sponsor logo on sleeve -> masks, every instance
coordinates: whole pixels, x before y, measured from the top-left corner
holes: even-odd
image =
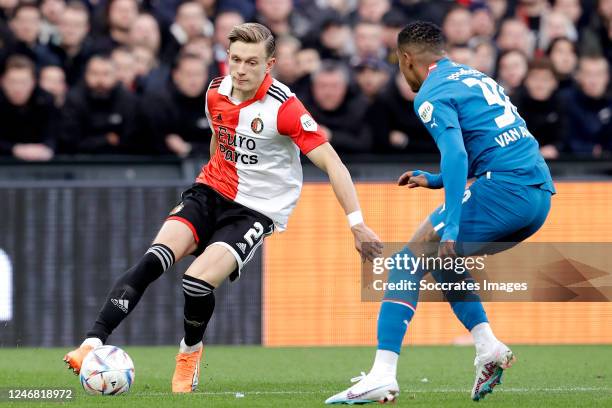
[[[432,117],[434,109],[433,105],[428,101],[426,101],[422,103],[418,109],[418,113],[421,119],[424,123],[429,123],[432,119]]]
[[[302,127],[305,131],[315,132],[318,128],[318,126],[315,120],[308,114],[303,114],[300,118],[301,123]]]

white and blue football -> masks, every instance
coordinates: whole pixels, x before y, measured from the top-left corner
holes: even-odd
[[[80,381],[85,391],[93,395],[118,395],[128,392],[134,380],[135,376],[133,361],[125,351],[118,347],[110,345],[105,345],[94,349],[87,355],[82,364],[80,372]]]

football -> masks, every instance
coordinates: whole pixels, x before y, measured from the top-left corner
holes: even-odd
[[[80,372],[80,381],[85,391],[93,395],[118,395],[128,392],[134,380],[135,376],[134,366],[132,360],[126,352],[118,347],[110,345],[106,345],[93,349],[83,361]]]

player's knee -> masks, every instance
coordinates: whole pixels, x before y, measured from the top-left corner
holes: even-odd
[[[440,241],[440,237],[432,225],[430,220],[426,219],[417,229],[414,234],[410,240],[411,243],[423,243],[436,242]]]
[[[169,248],[172,252],[177,262],[185,256],[194,252],[197,247],[197,243],[193,233],[184,223],[174,220],[170,220],[165,222],[158,234],[154,240],[153,245],[161,244]]]
[[[217,287],[237,268],[237,264],[233,256],[230,263],[227,259],[220,259],[213,256],[201,256],[192,264],[185,274],[185,276],[189,276],[206,282],[214,287]]]

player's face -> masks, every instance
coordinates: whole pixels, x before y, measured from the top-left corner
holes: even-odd
[[[407,82],[413,92],[418,92],[422,83],[419,79],[415,68],[415,64],[413,64],[411,55],[405,51],[404,52],[401,48],[397,50],[400,71],[403,75]]]
[[[264,43],[248,43],[237,41],[230,45],[228,52],[229,56],[229,69],[234,90],[244,94],[254,93],[260,86],[267,73],[269,73],[275,61],[274,57],[267,57]]]

